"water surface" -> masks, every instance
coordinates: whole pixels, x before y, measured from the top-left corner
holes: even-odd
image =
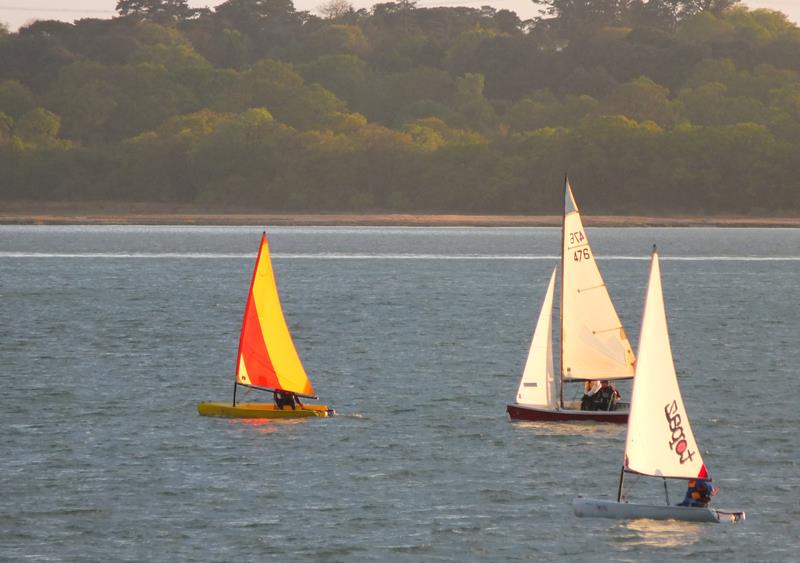
[[[690,558],[706,561],[793,559],[800,548],[796,527],[800,481],[797,394],[800,263],[800,229],[599,228],[588,231],[606,281],[633,344],[637,340],[651,245],[659,244],[675,362],[693,429],[715,482],[723,488],[716,504],[747,509],[748,522],[739,526],[576,519],[569,504],[575,495],[615,496],[625,429],[603,425],[540,425],[508,422],[503,409],[514,395],[549,274],[557,259],[561,230],[549,228],[268,228],[283,307],[298,349],[318,394],[341,414],[331,419],[256,423],[197,417],[196,402],[230,398],[238,333],[261,230],[249,227],[161,227],[1,226],[0,231],[0,375],[3,381],[0,452],[0,559],[219,561],[243,560],[592,560],[641,561]],[[662,482],[630,479],[634,498],[663,501]],[[674,502],[682,495],[682,482],[669,489]]]

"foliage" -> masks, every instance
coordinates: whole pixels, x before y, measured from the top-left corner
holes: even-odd
[[[798,213],[800,207],[800,30],[778,12],[743,8],[734,0],[545,0],[543,17],[523,23],[513,12],[483,7],[422,8],[407,0],[376,4],[369,10],[357,10],[346,0],[330,0],[319,8],[324,18],[296,10],[290,0],[228,0],[213,9],[192,10],[185,0],[118,0],[115,20],[36,21],[13,34],[0,27],[0,199],[169,201],[248,210],[366,210],[552,213],[559,208],[558,184],[567,169],[588,213]]]

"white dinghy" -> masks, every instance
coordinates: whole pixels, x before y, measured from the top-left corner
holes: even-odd
[[[599,517],[621,519],[677,520],[697,522],[739,522],[745,520],[745,512],[703,507],[697,507],[642,504],[578,498],[573,500],[573,506],[576,516],[583,517]]]
[[[745,511],[670,505],[668,495],[666,505],[657,505],[629,503],[625,500],[624,479],[626,473],[663,478],[666,493],[666,479],[710,479],[692,431],[677,381],[669,339],[662,289],[658,255],[654,247],[644,310],[636,370],[634,379],[624,458],[616,501],[577,498],[572,502],[576,516],[626,519],[643,518],[662,520],[671,519],[702,522],[737,522],[745,520]]]

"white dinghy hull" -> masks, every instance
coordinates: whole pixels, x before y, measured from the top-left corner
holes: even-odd
[[[745,520],[745,512],[720,510],[709,508],[637,504],[595,499],[576,498],[572,501],[575,515],[579,517],[595,517],[623,519],[677,520],[699,522],[740,522]]]

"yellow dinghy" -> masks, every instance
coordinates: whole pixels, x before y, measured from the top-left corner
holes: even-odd
[[[201,416],[216,416],[232,418],[253,418],[257,419],[270,418],[276,418],[326,417],[334,414],[333,410],[324,405],[304,405],[294,410],[289,407],[278,409],[276,405],[264,403],[239,403],[234,406],[230,403],[204,402],[198,404],[198,411]]]
[[[266,234],[264,232],[257,257],[245,311],[239,343],[232,403],[204,402],[198,404],[198,413],[203,416],[217,416],[233,418],[298,418],[314,416],[328,416],[334,414],[334,410],[324,405],[300,403],[299,398],[316,399],[313,388],[297,353],[283,314],[275,280]],[[275,403],[236,403],[237,390],[240,386],[275,393]]]

